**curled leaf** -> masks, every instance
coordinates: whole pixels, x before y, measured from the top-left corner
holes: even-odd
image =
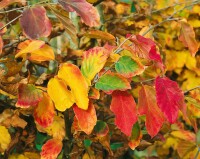
[[[88,98],[88,85],[86,80],[77,66],[69,63],[64,63],[66,64],[61,65],[60,69],[58,73],[58,77],[65,81],[65,83],[70,87],[73,97],[74,95],[75,101],[75,102],[79,108],[86,110],[87,110],[88,106],[89,99]]]
[[[67,85],[66,84],[63,80],[59,79],[56,77],[51,79],[50,79],[49,83],[48,81],[47,91],[52,100],[54,101],[56,109],[60,111],[64,111],[69,108],[74,104],[74,98],[71,92],[67,89]]]
[[[184,46],[189,48],[189,50],[192,56],[194,57],[197,51],[198,51],[199,45],[196,40],[195,37],[195,33],[192,27],[189,23],[186,22],[188,21],[182,20],[180,22],[179,20],[181,27],[181,29],[179,39],[182,43],[183,41]]]

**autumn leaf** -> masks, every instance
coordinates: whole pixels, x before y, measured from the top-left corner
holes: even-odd
[[[122,56],[122,58],[121,56],[117,62],[116,61],[115,67],[116,71],[123,76],[127,78],[129,78],[143,73],[144,69],[145,69],[143,65],[137,60],[135,60],[128,56]]]
[[[26,4],[26,0],[2,0],[0,3],[0,10],[14,3],[22,3],[24,6]]]
[[[133,127],[132,130],[132,131],[129,143],[128,142],[129,147],[133,150],[140,144],[140,141],[142,137],[143,136],[138,122],[136,122]]]
[[[46,11],[44,7],[42,6],[37,6],[29,8],[24,11],[23,10],[22,16],[20,19],[20,23],[23,30],[23,32],[26,36],[27,37],[31,39],[36,39],[42,37],[47,37],[50,35],[52,27],[50,21],[46,15]]]
[[[115,41],[115,37],[111,34],[107,32],[105,32],[98,30],[90,30],[83,35],[90,38],[100,39],[110,41]]]
[[[18,88],[18,100],[16,104],[16,107],[19,107],[26,108],[30,106],[35,106],[39,103],[38,102],[42,100],[43,95],[41,90],[37,88],[36,87],[35,85],[31,84],[23,84],[21,83]]]
[[[97,136],[98,137],[102,137],[106,136],[109,132],[109,128],[106,122],[98,120],[94,128],[94,131]]]
[[[4,46],[3,41],[3,40],[1,36],[0,37],[0,55],[2,54],[3,44]]]
[[[162,64],[161,56],[160,55],[157,51],[156,49],[156,45],[154,41],[148,38],[146,38],[140,35],[136,35],[130,38],[130,39],[133,43],[132,42],[132,46],[128,46],[124,45],[123,47],[128,50],[132,52],[135,55],[141,58],[147,59],[151,60],[156,61]]]
[[[34,111],[34,115],[33,115],[35,119],[36,122],[43,127],[46,127],[52,124],[54,117],[55,113],[55,109],[53,103],[51,99],[48,95],[47,93],[43,93],[43,97],[42,99],[35,108]]]
[[[91,87],[89,91],[89,95],[88,93],[89,97],[89,98],[94,99],[99,99],[100,98],[100,94],[99,90],[95,89],[96,88]]]
[[[88,79],[88,83],[90,84],[92,79],[93,79],[98,72],[103,68],[106,62],[109,55],[109,54],[108,50],[103,47],[95,47],[93,48],[88,50],[83,53],[83,59],[81,67],[81,71],[84,76]]]
[[[34,40],[32,41],[26,41],[22,43],[17,47],[21,50],[15,55],[15,58],[21,57],[26,58],[30,60],[41,62],[39,61],[45,61],[54,60],[55,58],[55,56],[52,48],[43,41],[38,40]]]
[[[51,6],[53,5],[49,6],[52,11],[60,21],[62,23],[65,28],[65,30],[72,40],[74,44],[77,44],[77,38],[76,34],[77,32],[76,28],[73,24],[70,18],[69,17],[69,13],[62,9],[58,8],[58,6]]]
[[[120,91],[116,91],[112,93],[112,99],[110,107],[111,111],[115,114],[115,123],[118,128],[125,134],[128,136],[130,136],[131,135],[132,127],[135,123],[137,121],[137,117],[136,104],[132,95],[127,92],[123,91],[125,92]]]
[[[78,121],[78,124],[81,130],[84,131],[87,135],[91,134],[92,131],[95,125],[96,125],[97,119],[95,108],[92,102],[90,102],[87,110],[80,109],[79,107],[75,105],[74,107],[73,105],[73,109],[76,117]]]
[[[11,137],[8,131],[8,128],[7,130],[5,126],[1,126],[0,124],[0,135],[1,133],[0,138],[0,153],[4,153],[4,152],[8,147],[8,146],[11,141]]]
[[[95,85],[95,88],[101,90],[105,91],[110,94],[111,93],[115,90],[119,90],[123,91],[129,89],[131,89],[131,87],[127,79],[120,75],[116,73],[108,73],[104,75],[100,77],[100,78]]]
[[[146,120],[145,124],[147,129],[148,134],[152,137],[154,137],[158,133],[162,126],[164,121],[165,121],[165,118],[163,114],[158,106],[156,102],[156,95],[155,90],[153,87],[145,85],[144,84],[139,92],[138,103],[138,110],[140,115],[146,114]]]
[[[155,81],[156,95],[157,103],[163,113],[170,123],[174,123],[176,120],[178,116],[178,111],[179,109],[183,109],[184,105],[184,96],[183,92],[179,87],[177,83],[173,81],[166,77],[161,78],[161,77],[158,76]]]
[[[63,63],[65,64],[62,64],[58,73],[58,77],[65,81],[66,83],[70,88],[73,96],[74,96],[75,100],[75,102],[79,108],[86,110],[87,110],[88,106],[89,99],[88,98],[88,91],[89,91],[87,82],[86,80],[77,66],[73,64],[67,63]]]
[[[48,135],[53,137],[54,138],[61,140],[63,140],[65,136],[65,122],[63,118],[59,116],[54,116],[54,119],[52,124],[46,127],[43,127],[37,123],[36,122],[37,130],[43,133],[47,133]]]
[[[199,46],[199,45],[196,40],[195,37],[195,33],[192,27],[193,26],[190,26],[189,22],[188,24],[186,20],[182,20],[180,21],[179,22],[181,26],[180,34],[179,39],[182,43],[183,41],[184,46],[189,48],[189,50],[192,56],[194,57],[196,54],[198,50]]]
[[[53,138],[53,139],[48,140],[42,147],[42,150],[40,154],[41,154],[41,159],[57,159],[57,157],[61,151],[62,149],[62,147],[63,145],[61,140]]]
[[[85,0],[58,0],[58,1],[62,6],[64,9],[70,12],[71,12],[75,11],[81,18],[82,21],[87,25],[91,27],[99,26],[100,24],[100,19],[97,9],[94,7],[89,3]]]
[[[67,85],[63,80],[59,79],[56,77],[51,79],[50,79],[47,86],[47,91],[49,95],[55,104],[56,109],[60,111],[64,111],[69,108],[74,104],[74,98],[71,92],[67,89]]]

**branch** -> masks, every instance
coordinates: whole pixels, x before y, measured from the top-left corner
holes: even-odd
[[[196,87],[190,89],[184,92],[184,95],[188,94],[189,92],[196,89],[200,89],[200,86],[196,86]]]
[[[20,18],[22,15],[21,13],[20,15],[15,18],[6,24],[2,27],[0,29],[1,30],[9,25],[13,22]]]

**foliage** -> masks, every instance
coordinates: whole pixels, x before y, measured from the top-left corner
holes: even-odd
[[[147,0],[141,1],[119,0],[115,1],[109,0],[105,1],[99,0],[33,0],[29,1],[23,0],[1,0],[0,5],[0,110],[0,158],[19,159],[49,159],[84,158],[176,158],[195,159],[200,158],[200,70],[200,54],[199,50],[200,38],[200,0]]]

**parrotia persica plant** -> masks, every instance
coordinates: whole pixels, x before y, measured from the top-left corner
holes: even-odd
[[[126,159],[155,158],[200,159],[200,52],[198,52],[200,41],[200,0],[104,0],[1,0],[0,5],[0,134],[0,159],[7,159],[110,159],[114,158]]]

